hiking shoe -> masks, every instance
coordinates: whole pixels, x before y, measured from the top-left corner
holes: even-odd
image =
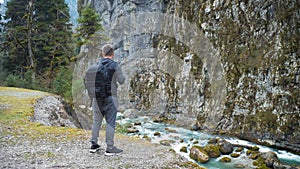
[[[90,152],[93,153],[98,152],[96,151],[100,150],[100,145],[96,144],[93,144],[91,147]]]
[[[124,151],[115,147],[114,147],[110,149],[107,148],[105,152],[105,155],[110,156],[118,154],[118,153],[122,153]]]

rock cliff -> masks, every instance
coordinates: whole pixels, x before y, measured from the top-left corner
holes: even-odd
[[[229,134],[237,135],[241,138],[286,149],[300,153],[300,139],[299,95],[300,14],[299,8],[300,2],[296,0],[286,1],[257,1],[251,0],[243,1],[215,0],[209,1],[199,0],[177,1],[159,0],[88,0],[78,2],[82,5],[89,3],[93,5],[98,13],[101,14],[109,42],[116,46],[116,60],[121,63],[127,78],[127,83],[119,88],[119,92],[121,107],[137,109],[142,115],[158,115],[162,118],[170,120],[178,125],[189,127],[196,122],[195,128],[213,132],[225,131]],[[82,73],[89,64],[93,63],[89,56],[97,57],[101,43],[96,37],[94,42],[82,48],[82,52],[75,71],[75,77],[82,77]],[[81,94],[79,98],[87,97]],[[85,101],[81,101],[80,106]]]

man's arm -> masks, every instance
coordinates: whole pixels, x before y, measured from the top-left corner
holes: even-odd
[[[122,71],[121,67],[118,65],[118,67],[117,67],[115,75],[116,75],[116,79],[119,84],[123,84],[125,82],[125,78]]]

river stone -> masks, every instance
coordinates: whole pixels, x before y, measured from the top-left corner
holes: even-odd
[[[259,151],[259,147],[255,146],[254,146],[250,148],[252,149],[250,150],[255,151]]]
[[[236,150],[236,152],[241,152],[245,149],[242,147],[238,147]]]
[[[213,138],[209,140],[208,143],[209,144],[216,144],[218,142],[219,138]]]
[[[156,132],[155,131],[154,136],[161,136],[161,133],[160,132]]]
[[[174,140],[161,140],[160,143],[161,145],[166,146],[171,146],[172,143],[176,143],[175,142]]]
[[[245,168],[245,165],[243,164],[234,164],[234,167],[237,168]]]
[[[175,129],[165,128],[165,131],[167,131],[171,133],[176,133],[177,131]]]
[[[233,153],[229,155],[234,158],[237,158],[241,155],[237,153]]]
[[[209,161],[209,157],[207,153],[202,147],[198,146],[193,146],[190,151],[190,155],[189,153],[190,158],[196,161],[201,163],[205,163]]]
[[[206,151],[210,158],[215,158],[220,157],[221,154],[219,150],[220,147],[217,145],[211,144],[207,144],[204,148],[205,152]]]
[[[141,121],[136,121],[135,120],[134,125],[141,125],[142,124]]]
[[[229,157],[222,157],[220,160],[220,162],[231,162],[231,158]]]
[[[250,158],[254,160],[258,158],[260,154],[259,152],[252,152]]]
[[[180,149],[180,153],[181,152],[187,153],[187,148],[188,147],[184,146]]]
[[[135,118],[139,116],[139,111],[136,109],[128,109],[124,111],[123,114],[125,118]]]
[[[164,122],[165,118],[159,115],[157,115],[153,117],[153,122],[160,123]]]
[[[138,133],[140,131],[138,129],[134,128],[127,128],[126,132],[129,133]]]
[[[271,151],[268,152],[260,154],[262,155],[260,156],[264,159],[267,166],[272,168],[274,164],[274,162],[279,162],[279,160],[276,154],[277,153],[275,153]]]
[[[217,144],[220,146],[220,152],[223,154],[229,154],[233,152],[233,148],[234,148],[232,144],[223,139],[219,139],[221,140],[218,140]]]

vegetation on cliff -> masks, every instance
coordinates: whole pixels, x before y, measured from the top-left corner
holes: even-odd
[[[220,52],[225,71],[227,85],[226,87],[227,93],[225,107],[222,120],[219,123],[218,129],[225,130],[238,136],[252,141],[274,145],[278,147],[287,148],[295,152],[300,153],[299,149],[295,150],[299,134],[299,75],[299,48],[300,44],[299,17],[299,2],[295,0],[289,1],[266,1],[262,2],[258,1],[213,1],[193,0],[191,1],[178,1],[178,4],[170,2],[169,6],[170,10],[191,22],[196,23],[198,27],[202,30]],[[200,127],[205,122],[203,114],[199,114],[198,120]],[[295,144],[295,146],[288,147],[289,143]]]

